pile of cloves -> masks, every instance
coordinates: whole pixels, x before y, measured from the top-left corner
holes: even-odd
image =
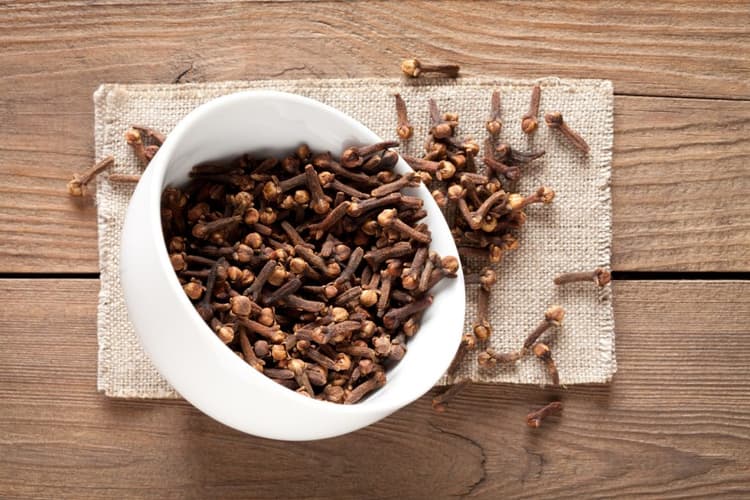
[[[172,265],[189,299],[219,338],[251,366],[278,383],[313,398],[347,404],[355,403],[385,383],[388,368],[405,356],[408,340],[417,332],[423,312],[432,304],[432,290],[442,279],[455,277],[458,269],[457,257],[442,257],[430,250],[431,232],[420,220],[426,215],[422,199],[401,193],[403,188],[418,186],[422,179],[416,174],[398,175],[392,170],[398,159],[397,142],[384,142],[368,146],[347,148],[337,159],[329,153],[313,154],[305,144],[284,158],[255,158],[247,154],[227,164],[199,164],[191,170],[191,181],[183,188],[165,188],[162,201],[162,223]]]
[[[483,161],[485,173],[477,173],[476,157],[479,152],[479,144],[471,138],[459,139],[455,137],[459,117],[453,113],[440,114],[436,102],[430,98],[431,129],[425,145],[425,154],[420,158],[405,156],[406,160],[414,170],[418,171],[424,182],[429,185],[436,202],[445,212],[446,218],[452,226],[453,235],[461,255],[488,259],[492,263],[500,262],[504,253],[517,248],[518,242],[512,231],[524,225],[526,218],[525,208],[535,203],[549,204],[554,199],[554,190],[543,186],[528,196],[512,192],[513,185],[520,177],[521,167],[544,155],[544,151],[525,153],[512,148],[506,143],[495,144],[490,138],[486,141]]]
[[[167,137],[158,130],[149,127],[138,125],[132,125],[124,134],[125,141],[130,146],[142,167],[147,167]],[[75,173],[67,185],[68,195],[75,197],[82,197],[89,193],[88,184],[94,180],[97,175],[111,168],[115,162],[114,157],[110,155],[100,160],[80,174]],[[127,183],[137,183],[140,179],[140,174],[127,174],[109,173],[108,178],[110,182]]]

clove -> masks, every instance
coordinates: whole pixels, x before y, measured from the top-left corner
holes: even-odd
[[[432,65],[424,64],[416,58],[412,59],[406,59],[401,62],[401,70],[407,77],[416,78],[420,77],[423,73],[438,73],[449,78],[457,78],[460,68],[458,65],[443,64],[441,65]]]
[[[599,287],[603,287],[611,282],[611,273],[603,268],[597,267],[591,272],[573,272],[560,274],[554,278],[554,285],[562,285],[577,282],[592,282]]]
[[[501,103],[500,91],[496,90],[492,92],[491,101],[491,109],[489,117],[485,125],[488,133],[494,138],[498,136],[502,129],[502,122],[500,121]]]
[[[543,361],[552,380],[553,385],[559,385],[559,374],[555,363],[551,355],[551,350],[547,344],[546,344],[540,342],[533,345],[532,351],[536,357]]]
[[[557,415],[561,413],[563,409],[563,406],[561,402],[552,402],[538,410],[529,413],[526,417],[526,422],[529,427],[534,428],[539,428],[546,417],[553,415]]]
[[[413,134],[413,127],[408,121],[406,104],[400,93],[394,94],[397,114],[397,135],[403,140],[409,139]]]
[[[110,167],[114,164],[114,157],[110,155],[104,158],[82,173],[80,174],[74,174],[72,180],[68,182],[67,187],[69,195],[77,197],[82,197],[86,192],[86,188],[89,182],[99,173]]]
[[[565,315],[565,311],[561,306],[553,305],[546,310],[544,320],[525,338],[523,345],[523,349],[528,350],[541,336],[544,333],[550,328],[554,326],[559,326],[562,322]]]
[[[541,94],[541,89],[539,85],[536,85],[532,88],[532,92],[530,101],[529,110],[522,116],[521,127],[522,131],[526,134],[531,134],[537,130],[538,126],[538,122],[537,118],[539,111],[540,98]]]

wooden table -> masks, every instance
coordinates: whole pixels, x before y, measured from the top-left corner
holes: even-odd
[[[750,20],[750,4],[699,0],[669,4],[571,1],[515,3],[324,2],[254,3],[218,1],[164,5],[137,1],[0,3],[0,325],[0,497],[105,497],[208,498],[231,497],[440,497],[462,495],[485,497],[694,496],[750,496]],[[221,426],[182,401],[126,401],[109,399],[96,392],[96,308],[98,287],[95,206],[67,197],[64,187],[71,174],[93,160],[93,91],[100,82],[176,82],[266,78],[395,76],[399,59],[413,54],[429,60],[460,62],[465,75],[548,76],[611,78],[615,87],[614,220],[613,265],[619,372],[610,386],[577,386],[558,392],[565,404],[565,416],[534,432],[523,424],[526,412],[548,400],[551,391],[519,386],[474,386],[458,397],[445,414],[434,414],[427,396],[384,421],[346,437],[311,443],[282,443],[249,437]]]

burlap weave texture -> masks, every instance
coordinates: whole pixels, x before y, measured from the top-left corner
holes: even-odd
[[[357,119],[383,138],[395,138],[395,114],[392,93],[399,91],[407,102],[410,120],[415,126],[414,138],[404,143],[401,152],[420,156],[428,122],[427,98],[435,98],[442,110],[460,114],[459,136],[473,135],[481,144],[486,136],[484,129],[492,90],[499,89],[502,95],[503,140],[522,150],[546,149],[547,154],[527,168],[519,189],[525,194],[544,184],[558,193],[552,205],[529,208],[527,225],[518,233],[522,245],[496,266],[499,278],[491,299],[492,346],[499,351],[516,350],[527,333],[542,319],[544,310],[551,304],[562,304],[568,313],[562,328],[550,337],[562,384],[609,382],[616,369],[611,287],[599,289],[587,283],[558,288],[552,284],[552,277],[559,272],[586,270],[609,265],[611,233],[610,179],[612,138],[612,86],[610,81],[545,79],[534,81],[462,78],[457,80],[406,81],[395,79],[364,79],[232,82],[196,84],[132,85],[104,84],[94,93],[96,157],[112,154],[116,158],[114,173],[139,173],[141,168],[122,136],[132,123],[144,124],[168,133],[182,117],[199,105],[221,95],[248,89],[270,89],[295,93],[322,101]],[[111,183],[105,174],[98,179],[97,196],[101,285],[98,313],[99,366],[97,388],[111,397],[179,397],[153,367],[141,349],[128,319],[118,275],[121,228],[133,186]],[[520,118],[527,109],[532,85],[538,82],[542,88],[541,111],[562,111],[566,121],[584,136],[592,148],[588,157],[579,153],[558,133],[541,124],[537,133],[528,138],[520,129]],[[538,360],[528,357],[514,366],[479,369],[473,352],[464,361],[457,377],[488,383],[546,383],[547,377]],[[466,329],[476,315],[476,288],[467,286]],[[466,271],[476,271],[481,267],[479,262],[468,262]]]

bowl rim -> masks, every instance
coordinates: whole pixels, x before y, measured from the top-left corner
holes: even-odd
[[[220,363],[226,362],[233,372],[239,369],[250,372],[257,382],[266,385],[292,404],[299,404],[302,410],[306,408],[316,412],[327,411],[343,414],[362,416],[380,413],[387,415],[419,399],[430,390],[450,366],[450,362],[435,375],[421,379],[426,381],[403,393],[380,400],[373,401],[368,398],[360,403],[346,405],[305,397],[278,384],[243,361],[220,341],[201,317],[181,288],[172,267],[166,242],[163,236],[160,212],[162,191],[166,187],[165,178],[173,157],[177,152],[195,123],[204,119],[219,108],[241,101],[260,99],[273,99],[311,107],[321,112],[331,114],[337,119],[345,121],[357,136],[368,136],[374,143],[383,139],[357,120],[333,107],[316,100],[296,94],[272,90],[246,90],[218,97],[198,106],[181,119],[169,135],[152,160],[147,170],[150,178],[147,185],[145,213],[154,223],[149,225],[157,247],[157,261],[162,269],[167,271],[169,288],[174,293],[181,308],[201,326],[203,332],[213,338],[212,345]],[[465,294],[463,270],[459,260],[459,269],[456,280],[460,290],[460,303],[456,303],[462,313],[461,326],[465,312]],[[462,326],[456,334],[455,347],[447,346],[457,352],[463,330]],[[168,375],[154,361],[154,366],[171,385],[176,386]],[[458,258],[459,253],[452,236],[448,233],[449,242]],[[399,153],[399,167],[412,170]],[[420,197],[430,196],[425,186],[419,186]],[[213,416],[213,412],[201,406],[200,410]]]

